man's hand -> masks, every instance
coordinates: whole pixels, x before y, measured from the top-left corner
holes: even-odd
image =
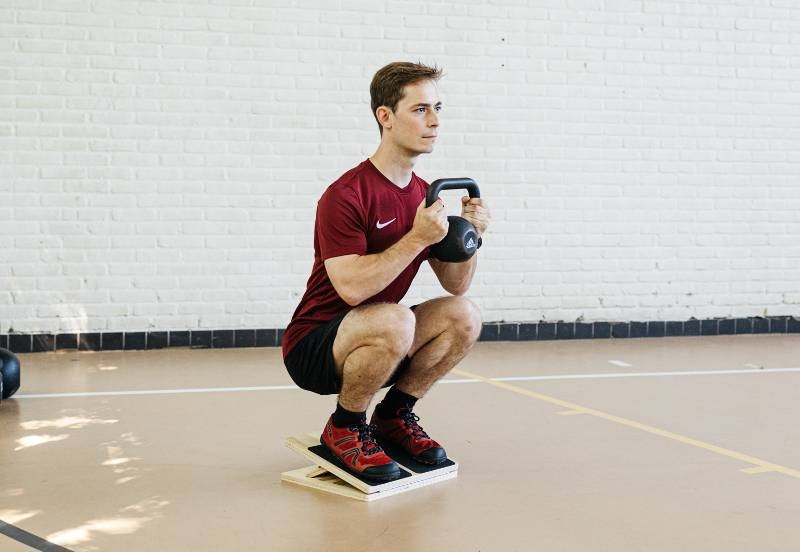
[[[482,236],[488,227],[491,218],[491,214],[485,201],[481,198],[472,198],[465,196],[461,198],[462,204],[462,209],[461,216],[467,220],[475,226],[478,236]]]
[[[411,232],[424,246],[435,244],[442,240],[447,234],[449,225],[442,200],[438,199],[429,207],[425,207],[425,199],[423,199],[417,209]]]

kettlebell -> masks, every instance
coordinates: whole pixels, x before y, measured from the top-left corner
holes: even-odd
[[[463,262],[469,260],[482,244],[482,239],[478,237],[476,229],[471,223],[461,216],[448,216],[449,227],[447,235],[439,242],[430,247],[430,251],[433,257],[443,262]],[[480,192],[478,186],[472,178],[445,178],[435,180],[429,187],[426,197],[426,207],[430,207],[437,199],[441,191],[453,189],[467,189],[470,198],[480,197]]]
[[[2,381],[2,389],[0,396],[4,399],[10,398],[20,388],[20,363],[18,357],[6,349],[0,348],[0,378]]]

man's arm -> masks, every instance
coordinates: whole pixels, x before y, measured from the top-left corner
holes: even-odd
[[[477,255],[473,255],[468,261],[457,263],[446,262],[440,261],[432,257],[428,261],[443,288],[449,293],[456,295],[464,295],[470,287],[475,271],[477,264]]]
[[[386,288],[424,249],[427,245],[421,241],[410,232],[392,246],[380,253],[367,255],[347,255],[330,258],[324,261],[325,267],[332,284],[339,295],[348,305],[355,306]]]
[[[324,263],[326,271],[336,292],[348,305],[355,306],[383,290],[428,246],[441,240],[447,233],[447,219],[441,199],[426,209],[424,199],[417,209],[412,229],[396,243],[382,252],[369,255],[345,255],[326,259]]]

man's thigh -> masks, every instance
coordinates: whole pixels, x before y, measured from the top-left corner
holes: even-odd
[[[377,303],[357,307],[348,312],[339,326],[333,345],[333,357],[338,375],[341,377],[347,357],[356,349],[365,345],[377,342],[388,335],[398,332],[411,331],[406,329],[414,324],[413,315],[408,307],[393,303]]]

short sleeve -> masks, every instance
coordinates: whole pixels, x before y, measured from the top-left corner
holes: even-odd
[[[344,188],[338,189],[334,187],[327,190],[318,203],[317,208],[316,221],[317,235],[321,257],[323,261],[329,258],[352,254],[365,255],[367,251],[366,225],[362,213],[360,203],[350,189]]]

